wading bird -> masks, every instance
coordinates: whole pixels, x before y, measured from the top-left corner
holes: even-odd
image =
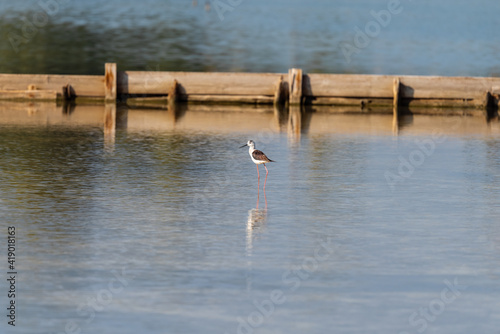
[[[255,144],[253,140],[249,140],[246,144],[240,147],[241,148],[248,146],[249,148],[249,154],[252,160],[256,165],[258,174],[258,183],[260,180],[260,175],[258,165],[263,163],[266,170],[266,175],[264,185],[264,191],[265,189],[266,182],[267,180],[268,172],[267,168],[265,164],[270,162],[274,162],[274,161],[268,158],[262,151],[255,149]]]

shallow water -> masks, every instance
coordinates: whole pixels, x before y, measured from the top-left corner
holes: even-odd
[[[499,121],[474,117],[404,116],[397,137],[393,133],[391,116],[339,114],[324,112],[310,113],[300,133],[278,122],[272,110],[258,109],[248,112],[190,107],[177,119],[164,111],[119,109],[116,137],[108,139],[102,128],[104,108],[77,106],[71,114],[63,114],[60,107],[37,106],[27,112],[5,108],[0,115],[0,208],[4,236],[8,226],[16,226],[18,275],[17,320],[16,333],[60,333],[65,332],[98,333],[323,333],[333,328],[340,333],[470,333],[497,333],[500,324],[499,277],[500,229],[498,225],[500,184]],[[265,194],[262,188],[265,174],[262,167],[259,194],[255,169],[245,149],[237,149],[250,138],[276,163],[270,165]],[[210,112],[213,121],[209,127],[206,120]],[[11,329],[3,319],[2,330]],[[4,279],[0,290],[8,290]]]

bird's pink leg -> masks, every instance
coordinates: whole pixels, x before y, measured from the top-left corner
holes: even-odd
[[[259,199],[260,183],[260,177],[258,165],[256,165],[258,174],[258,186],[257,201],[256,209],[258,209],[259,203]]]
[[[264,185],[263,189],[264,187],[264,192],[265,190],[266,183],[267,181],[268,171],[266,166],[264,163],[264,166],[266,170],[266,175]]]
[[[265,191],[264,191],[265,204],[265,208],[267,211],[267,197]]]
[[[265,191],[265,189],[268,173],[267,167],[266,167],[264,163],[264,166],[266,170],[266,175],[263,189],[264,193],[265,201],[265,207],[267,210],[267,199]]]

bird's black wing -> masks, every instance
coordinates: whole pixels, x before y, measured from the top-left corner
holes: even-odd
[[[254,150],[252,153],[252,157],[256,160],[260,161],[273,162],[275,162],[274,161],[268,158],[262,151],[258,150]]]

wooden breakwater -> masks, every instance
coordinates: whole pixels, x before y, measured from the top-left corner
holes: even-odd
[[[300,69],[290,69],[288,73],[250,73],[139,71],[118,71],[115,63],[106,63],[103,75],[74,75],[0,74],[0,99],[21,100],[42,100],[61,99],[65,100],[114,102],[118,100],[126,100],[129,105],[141,105],[164,104],[175,102],[230,103],[308,105],[359,106],[361,110],[373,107],[445,107],[498,109],[500,98],[500,77],[459,77],[327,74],[305,73]]]

